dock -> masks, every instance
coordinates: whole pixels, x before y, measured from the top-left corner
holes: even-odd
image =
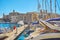
[[[24,28],[25,29],[29,26],[27,25],[23,25],[25,26],[21,26],[17,28],[17,34],[15,34],[16,32],[16,30],[13,30],[13,32],[8,33],[4,34],[9,37],[3,40],[14,40],[23,30],[24,32]]]

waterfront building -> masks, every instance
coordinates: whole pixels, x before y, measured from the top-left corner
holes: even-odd
[[[14,12],[10,12],[9,15],[3,15],[3,20],[4,18],[7,22],[9,18],[10,22],[12,22],[16,23],[20,21],[24,21],[24,23],[28,23],[27,24],[32,22],[32,18],[33,14],[36,14],[36,12],[27,12],[26,14],[24,13],[15,12],[15,10],[12,11]]]
[[[4,22],[3,18],[0,18],[0,22]]]
[[[15,10],[12,11],[14,12],[10,12],[9,15],[7,15],[3,14],[3,17],[4,21],[9,22],[16,23],[20,21],[25,21],[23,22],[29,24],[33,22],[33,21],[37,21],[42,18],[44,20],[46,20],[50,18],[60,17],[60,15],[53,13],[48,13],[45,9],[44,11],[40,10],[40,13],[36,12],[31,12],[23,13],[15,12]]]

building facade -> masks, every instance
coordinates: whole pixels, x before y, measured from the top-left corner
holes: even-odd
[[[4,22],[3,18],[0,18],[0,22]]]
[[[10,23],[11,22],[12,22],[16,23],[20,21],[25,21],[23,22],[28,24],[32,22],[32,17],[35,12],[27,12],[26,14],[22,13],[15,12],[13,9],[13,12],[10,12],[9,15],[4,15],[3,17],[7,22],[9,18]]]
[[[16,23],[20,21],[24,21],[23,22],[28,24],[34,22],[32,21],[37,21],[42,18],[44,20],[46,20],[50,18],[54,18],[59,17],[60,15],[56,14],[52,13],[48,13],[47,11],[40,11],[40,13],[36,12],[27,12],[26,14],[24,13],[15,12],[15,10],[12,11],[14,12],[10,12],[9,15],[3,15],[3,17],[4,21],[9,22]],[[56,15],[56,17],[54,16]]]

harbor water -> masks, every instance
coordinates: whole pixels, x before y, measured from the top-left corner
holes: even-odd
[[[16,23],[8,23],[4,22],[6,23],[0,23],[0,33],[2,33],[6,31],[7,32],[11,30],[13,30],[13,28],[14,26],[19,27],[20,25]]]
[[[17,40],[23,40],[30,35],[30,33],[34,32],[35,31],[28,30],[24,30],[20,36],[19,34],[19,38],[18,36]]]

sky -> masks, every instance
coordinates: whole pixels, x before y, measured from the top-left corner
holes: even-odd
[[[38,5],[37,0],[0,0],[0,19],[3,15],[3,12],[6,16],[7,15],[14,10],[17,12],[23,13],[30,12],[37,11],[37,3]],[[53,8],[52,9],[54,10],[54,0],[51,1],[53,2],[52,4],[53,6],[52,5]],[[57,12],[59,15],[60,11],[57,7]],[[39,0],[40,6],[42,2],[42,1],[43,0]],[[60,0],[57,0],[59,4],[60,7]],[[49,12],[49,5],[47,9],[48,9]],[[49,1],[48,2],[49,4]],[[48,4],[47,3],[47,5],[48,5]],[[41,8],[42,10],[42,7]],[[53,11],[53,12],[54,12],[55,11]]]

